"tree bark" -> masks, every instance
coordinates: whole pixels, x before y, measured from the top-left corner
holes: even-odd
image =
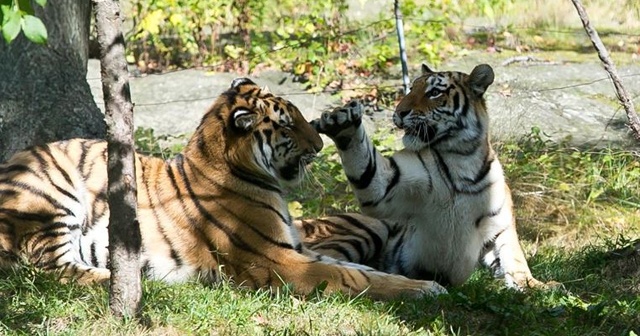
[[[91,9],[91,3],[83,0],[57,0],[48,2],[44,8],[33,5],[36,15],[42,19],[48,31],[49,39],[47,45],[38,45],[27,40],[22,34],[9,45],[0,37],[0,162],[4,162],[15,152],[35,144],[41,144],[57,140],[79,137],[90,138],[103,138],[105,133],[104,117],[94,102],[86,77]]]
[[[572,0],[573,3],[580,17],[586,32],[590,38],[606,71],[607,71],[613,82],[617,96],[626,113],[628,120],[628,126],[632,132],[636,140],[640,142],[640,119],[635,111],[633,104],[617,72],[615,65],[611,59],[607,50],[594,27],[592,25],[585,9],[580,0]]]
[[[136,210],[136,182],[133,140],[133,105],[131,101],[127,68],[125,57],[125,44],[121,29],[120,7],[116,0],[93,0],[95,5],[96,22],[100,49],[101,71],[106,115],[108,150],[108,188],[110,215],[109,230],[109,246],[111,275],[110,298],[110,306],[113,314],[121,317],[138,315],[141,296],[141,282],[139,258],[141,245],[141,239]]]

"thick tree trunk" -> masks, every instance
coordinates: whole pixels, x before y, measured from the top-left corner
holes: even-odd
[[[119,4],[113,0],[93,0],[95,5],[98,40],[100,47],[101,71],[106,115],[108,150],[108,188],[110,215],[109,230],[109,244],[111,277],[110,296],[110,305],[112,313],[117,316],[137,316],[141,297],[141,282],[139,258],[141,245],[141,237],[136,212],[136,181],[133,140],[133,106],[130,95],[124,40],[121,30],[121,22]]]
[[[76,137],[96,138],[105,136],[105,127],[103,116],[95,104],[86,79],[91,8],[91,2],[80,0],[57,0],[48,2],[44,8],[33,6],[36,10],[36,15],[42,19],[48,31],[49,39],[47,45],[38,45],[27,40],[22,34],[9,45],[0,37],[0,163],[17,151],[26,147],[51,141]]]

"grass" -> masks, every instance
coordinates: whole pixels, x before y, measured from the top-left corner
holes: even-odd
[[[176,285],[145,281],[141,324],[133,320],[121,321],[109,316],[108,293],[104,287],[83,287],[73,284],[60,284],[51,276],[29,268],[0,271],[0,335],[73,335],[90,334],[115,335],[460,335],[631,335],[640,333],[640,254],[615,257],[610,251],[630,245],[630,239],[640,237],[640,166],[637,153],[612,148],[596,149],[579,149],[565,143],[554,143],[545,139],[544,134],[535,130],[521,141],[498,144],[503,164],[514,192],[520,233],[533,273],[541,280],[555,280],[564,284],[566,291],[559,290],[519,292],[505,289],[484,270],[478,270],[467,283],[438,298],[390,302],[376,302],[362,297],[353,299],[340,295],[300,297],[294,295],[285,287],[280,292],[252,291],[237,288],[227,282],[211,287],[196,282]],[[289,197],[301,200],[300,215],[310,216],[355,209],[355,204],[336,158],[335,149],[330,145],[323,151],[302,191],[293,191]],[[383,152],[396,147],[393,136],[376,136],[376,142]],[[148,132],[141,130],[137,135],[161,155],[166,155]]]

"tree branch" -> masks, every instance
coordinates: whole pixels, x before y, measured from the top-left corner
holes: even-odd
[[[617,96],[625,111],[628,119],[628,126],[632,132],[636,140],[640,142],[640,120],[635,110],[632,102],[618,75],[615,65],[612,61],[606,48],[602,42],[597,32],[591,23],[585,9],[580,0],[571,0],[577,10],[584,27],[594,46],[597,52],[599,57],[612,80],[616,91]]]

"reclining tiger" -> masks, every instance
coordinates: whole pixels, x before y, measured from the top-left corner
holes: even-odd
[[[413,81],[411,90],[399,103],[393,116],[393,123],[404,131],[403,142],[405,148],[386,158],[381,155],[368,137],[362,124],[363,108],[356,100],[325,114],[310,123],[335,141],[345,172],[364,214],[383,221],[364,219],[360,222],[300,222],[299,229],[307,246],[316,251],[339,259],[366,264],[382,271],[405,275],[411,278],[435,280],[441,284],[460,285],[467,280],[480,262],[490,268],[496,277],[503,278],[507,286],[520,288],[545,286],[532,276],[517,236],[510,190],[505,181],[502,168],[489,140],[489,117],[483,95],[494,79],[493,69],[487,64],[476,66],[470,74],[458,72],[436,72],[423,65],[422,75]],[[373,245],[377,253],[367,250]],[[377,242],[372,245],[362,241]]]
[[[145,275],[152,279],[175,282],[197,279],[204,282],[214,282],[226,277],[239,286],[251,288],[276,288],[289,283],[296,293],[307,294],[322,284],[325,292],[341,292],[352,295],[363,293],[377,299],[390,299],[440,294],[446,290],[435,282],[416,280],[377,271],[365,266],[337,260],[306,249],[302,244],[283,197],[283,187],[300,180],[306,166],[323,146],[321,138],[293,104],[262,89],[249,79],[235,79],[229,88],[215,100],[181,154],[167,161],[137,154],[135,160],[137,185],[138,217],[142,239],[141,264]],[[59,275],[64,282],[73,279],[81,283],[104,283],[109,280],[108,257],[108,222],[106,142],[97,140],[72,139],[34,147],[18,153],[0,167],[0,266],[10,266],[26,262],[36,267]],[[358,218],[354,215],[329,220],[340,220]]]

